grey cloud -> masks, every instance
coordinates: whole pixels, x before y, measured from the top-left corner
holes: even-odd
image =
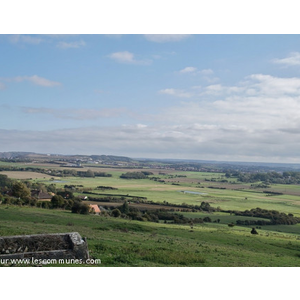
[[[145,127],[135,126],[128,126],[93,128],[83,128],[49,131],[16,131],[0,130],[0,138],[3,142],[1,151],[10,151],[14,150],[46,152],[68,154],[108,154],[125,155],[133,157],[162,157],[208,159],[251,160],[269,161],[276,160],[296,159],[298,155],[299,144],[295,137],[274,130],[263,131],[257,130],[251,132],[247,130],[217,127],[185,126],[149,126]]]

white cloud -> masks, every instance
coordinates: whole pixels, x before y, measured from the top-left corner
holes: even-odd
[[[243,92],[245,89],[245,87],[241,86],[224,86],[220,84],[214,84],[206,87],[205,90],[204,94],[211,95],[223,95],[239,93]]]
[[[288,66],[299,66],[300,64],[300,53],[298,52],[292,52],[288,57],[280,59],[274,59],[272,62],[274,63],[283,65]]]
[[[118,62],[125,63],[134,63],[134,54],[126,51],[122,52],[116,52],[109,55],[109,57]]]
[[[198,72],[204,75],[210,75],[214,74],[214,71],[211,69],[204,69]]]
[[[37,76],[38,75],[34,75],[32,76],[19,76],[12,79],[10,80],[18,82],[27,81],[28,81],[36,85],[47,87],[50,87],[57,86],[61,85],[61,83],[53,81],[51,81],[45,78]]]
[[[7,82],[22,82],[27,81],[39,86],[49,87],[60,86],[61,84],[61,83],[53,81],[50,80],[36,75],[32,75],[34,76],[18,76],[11,78],[0,78],[0,80]],[[1,82],[0,85],[1,87]]]
[[[147,125],[143,124],[137,124],[136,126],[139,128],[144,128],[149,127]]]
[[[204,80],[209,83],[214,83],[218,81],[220,79],[218,78],[213,76],[214,72],[212,69],[205,69],[199,70],[195,67],[193,67],[189,66],[184,68],[179,71],[178,72],[178,73],[185,74],[197,75],[201,76],[201,79]]]
[[[80,153],[85,154],[94,153],[124,155],[135,157],[164,157],[243,161],[278,161],[285,162],[292,161],[299,162],[300,132],[300,120],[299,116],[300,104],[299,78],[282,78],[260,74],[254,74],[249,76],[243,81],[231,86],[215,85],[203,86],[204,93],[194,96],[193,101],[184,98],[180,104],[176,104],[160,110],[157,114],[140,115],[136,125],[121,126],[114,122],[113,126],[100,127],[81,128],[43,132],[37,131],[8,131],[0,130],[0,137],[3,147],[3,151],[13,149],[27,151],[62,153]],[[65,110],[42,108],[23,108],[23,112],[34,114],[42,113],[57,117],[78,120],[97,120],[101,118],[117,118],[124,115],[131,116],[131,112],[126,110],[108,109],[104,110],[74,109]],[[170,88],[158,91],[162,94],[186,98],[189,93],[184,90]],[[207,90],[213,93],[206,94]]]
[[[293,94],[295,95],[300,94],[300,78],[283,78],[275,77],[268,75],[258,74],[254,74],[247,77],[249,79],[254,81],[251,83],[251,88],[255,89],[258,93],[262,93],[264,94],[271,95],[274,97],[285,94]]]
[[[62,49],[77,48],[83,47],[87,44],[82,40],[78,41],[70,42],[66,42],[62,41],[57,44],[57,47]]]
[[[37,45],[44,41],[41,37],[33,35],[10,35],[9,37],[9,41],[12,43],[23,43]]]
[[[134,64],[147,65],[151,63],[151,60],[136,60],[133,53],[126,51],[122,51],[124,52],[119,52],[111,53],[108,57],[119,63],[132,64]]]
[[[179,71],[181,73],[193,73],[197,71],[197,68],[193,67],[187,67]]]
[[[159,43],[170,42],[177,42],[185,39],[189,37],[191,35],[187,34],[147,34],[145,35],[144,35],[146,39],[150,41]]]
[[[170,95],[178,97],[189,98],[193,96],[191,93],[181,90],[171,88],[167,88],[167,89],[160,90],[159,93],[162,94]]]
[[[206,93],[209,94],[219,94],[224,91],[224,87],[220,84],[216,84],[214,85],[210,85],[206,87]]]
[[[127,114],[127,110],[123,108],[116,108],[92,109],[60,109],[44,108],[22,107],[22,112],[29,114],[46,114],[54,116],[56,118],[68,119],[77,120],[93,120],[101,118],[115,118],[125,114]]]

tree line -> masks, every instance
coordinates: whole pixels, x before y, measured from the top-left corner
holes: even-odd
[[[237,221],[237,225],[294,225],[298,223],[300,223],[300,218],[296,217],[292,214],[291,213],[287,214],[274,210],[270,210],[258,208],[254,208],[254,209],[242,211],[231,211],[231,213],[233,213],[238,216],[244,216],[257,217],[261,218],[268,219],[268,221],[261,220],[251,221],[252,222],[244,220],[246,221],[239,220]]]
[[[95,172],[89,169],[86,171],[79,171],[72,169],[65,169],[61,170],[55,169],[46,169],[42,168],[26,167],[3,166],[2,167],[1,165],[0,170],[1,171],[18,171],[31,172],[35,172],[53,176],[58,177],[108,177],[112,177],[112,174],[110,174],[103,172]]]
[[[293,171],[289,172],[285,171],[286,172],[276,172],[274,171],[270,172],[248,173],[250,172],[227,171],[225,175],[226,178],[236,178],[241,182],[248,183],[263,182],[266,184],[270,184],[274,183],[279,184],[300,184],[300,172]]]

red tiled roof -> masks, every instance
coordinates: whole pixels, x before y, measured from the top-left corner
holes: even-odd
[[[94,205],[90,204],[89,207],[90,207],[92,211],[93,209],[95,213],[100,213],[101,212],[98,206],[99,205]]]

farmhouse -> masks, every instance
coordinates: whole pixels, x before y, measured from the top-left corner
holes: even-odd
[[[39,200],[51,200],[51,199],[54,194],[52,192],[51,194],[43,192],[44,191],[38,190],[31,190],[31,197],[33,197]]]
[[[92,213],[96,213],[97,214],[101,213],[100,209],[99,209],[98,205],[93,205],[91,204],[89,205],[90,209],[91,214]]]

